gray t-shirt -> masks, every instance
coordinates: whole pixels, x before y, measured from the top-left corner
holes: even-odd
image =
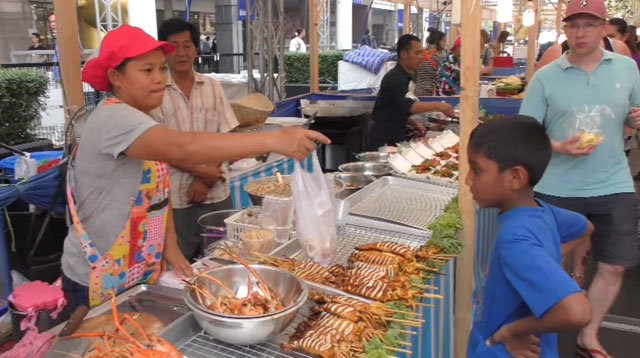
[[[74,192],[79,219],[102,256],[112,247],[125,225],[141,181],[143,161],[126,156],[124,152],[138,137],[151,127],[159,124],[146,114],[124,103],[106,104],[102,102],[92,113],[79,131],[80,137],[77,155],[74,163],[75,183]],[[80,284],[88,285],[90,268],[81,247],[72,224],[65,240],[62,258],[62,270],[67,277]]]

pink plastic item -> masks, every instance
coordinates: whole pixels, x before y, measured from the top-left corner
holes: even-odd
[[[41,281],[33,281],[17,287],[9,297],[9,300],[17,310],[27,313],[27,317],[21,323],[21,330],[32,329],[38,330],[35,326],[35,322],[38,312],[52,310],[51,316],[54,320],[65,306],[66,302],[61,287],[53,286]]]
[[[52,346],[54,342],[55,335],[48,333],[38,333],[34,331],[28,331],[25,335],[10,351],[0,354],[0,358],[22,358],[26,357],[35,358],[41,358],[45,356]]]

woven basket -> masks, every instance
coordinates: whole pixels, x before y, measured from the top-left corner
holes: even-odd
[[[235,130],[238,131],[245,131],[258,129],[263,127],[268,117],[274,110],[274,105],[270,100],[260,93],[253,93],[231,103],[233,109],[239,123]]]

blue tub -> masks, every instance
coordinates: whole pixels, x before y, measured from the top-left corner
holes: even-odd
[[[39,166],[44,164],[48,161],[58,159],[63,157],[63,151],[43,151],[41,152],[36,152],[30,153],[30,157],[38,162]],[[15,174],[15,166],[18,156],[19,155],[16,155],[0,160],[0,170],[2,170],[6,176],[13,178]],[[13,180],[10,182],[14,183],[17,181]]]

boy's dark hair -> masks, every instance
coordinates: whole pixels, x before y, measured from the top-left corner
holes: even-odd
[[[401,36],[398,40],[397,45],[396,44],[398,58],[400,58],[400,55],[402,51],[409,51],[411,48],[411,43],[415,41],[416,42],[421,43],[421,39],[416,36],[411,34],[406,34]]]
[[[33,32],[32,34],[31,32],[31,36],[38,37],[36,38],[41,39],[41,35],[37,32]]]
[[[489,159],[497,163],[501,172],[516,166],[523,166],[529,174],[529,184],[532,188],[539,182],[551,158],[551,143],[543,126],[533,118],[526,116],[518,115],[516,116],[499,119],[482,124],[475,128],[471,134],[469,146],[472,151],[481,153]]]
[[[199,47],[200,36],[199,31],[193,24],[182,19],[178,18],[171,18],[161,23],[158,30],[158,40],[163,41],[167,41],[169,36],[181,33],[185,31],[189,31],[191,39],[196,48]]]

